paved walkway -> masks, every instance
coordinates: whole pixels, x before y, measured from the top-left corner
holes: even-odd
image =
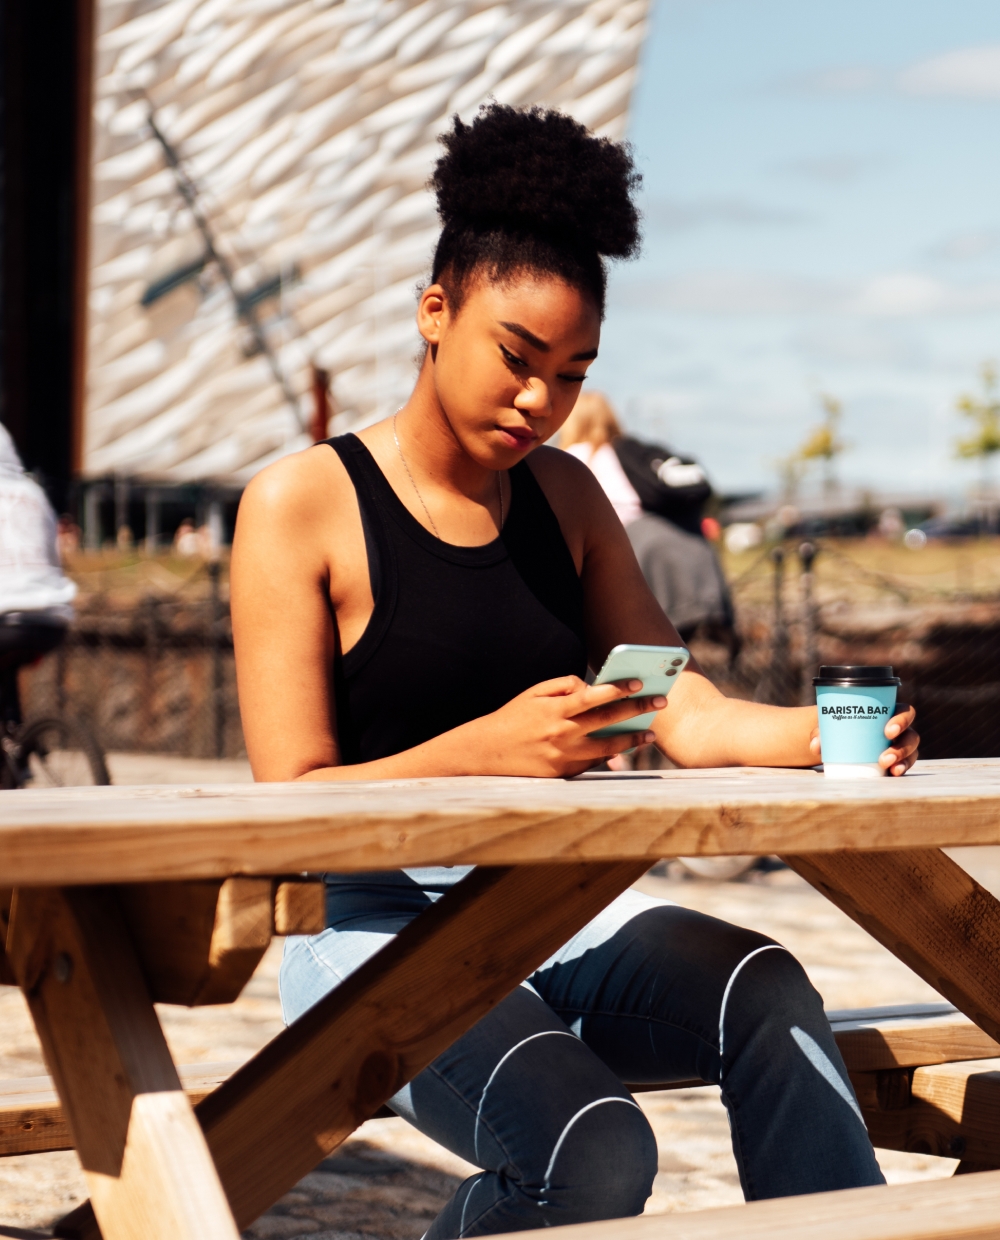
[[[417,1240],[460,1181],[474,1169],[396,1119],[370,1122],[247,1231],[248,1237],[324,1240]],[[639,885],[643,890],[775,936],[799,957],[831,1009],[940,999],[935,992],[790,871],[756,874],[737,884],[684,879],[675,865],[664,874],[648,875]],[[741,1202],[727,1121],[715,1088],[642,1095],[638,1098],[656,1131],[661,1166],[646,1212],[663,1213]],[[282,1028],[276,987],[281,945],[274,943],[240,1000],[235,1005],[191,1010],[173,1007],[159,1008],[168,1041],[179,1063],[247,1059]],[[47,1225],[80,1201],[86,1191],[74,1152],[0,1159],[0,1235],[48,1234]],[[111,768],[115,782],[245,782],[250,778],[248,765],[236,762],[212,763],[134,755],[112,755]],[[0,988],[0,1077],[31,1076],[44,1071],[37,1042],[21,995],[13,989]],[[956,1163],[927,1156],[881,1152],[879,1158],[890,1182],[949,1176]],[[1000,849],[971,849],[955,856],[1000,895]]]

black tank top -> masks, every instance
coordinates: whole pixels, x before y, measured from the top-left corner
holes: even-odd
[[[364,531],[375,610],[358,643],[335,661],[334,678],[338,733],[343,762],[352,764],[398,753],[470,720],[492,712],[535,683],[571,673],[583,677],[587,667],[581,583],[556,518],[526,462],[510,470],[511,501],[502,532],[492,543],[473,547],[454,546],[433,536],[405,508],[361,440],[351,433],[325,442],[338,453],[356,489]]]

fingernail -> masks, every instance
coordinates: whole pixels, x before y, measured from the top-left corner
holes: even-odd
[[[634,679],[628,682],[628,687],[630,691],[636,691],[641,690],[643,681]]]
[[[655,735],[652,731],[648,731],[643,734],[644,743],[652,743],[655,739]]]
[[[893,769],[893,774],[897,776],[905,774],[906,768],[904,764],[897,764]]]
[[[651,700],[651,704],[654,708],[659,709],[663,708],[666,704],[666,697],[662,695],[656,695]]]
[[[899,734],[900,730],[899,726],[894,724],[886,725],[885,735],[890,738],[894,738]]]

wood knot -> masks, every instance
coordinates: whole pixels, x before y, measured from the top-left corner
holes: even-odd
[[[399,1064],[398,1057],[390,1052],[380,1050],[369,1054],[362,1063],[358,1072],[355,1094],[357,1105],[368,1114],[376,1109],[396,1091],[399,1074]]]

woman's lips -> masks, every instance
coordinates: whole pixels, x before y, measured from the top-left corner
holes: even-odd
[[[535,434],[530,428],[522,427],[499,427],[500,434],[508,447],[519,449],[529,446],[536,438]]]

